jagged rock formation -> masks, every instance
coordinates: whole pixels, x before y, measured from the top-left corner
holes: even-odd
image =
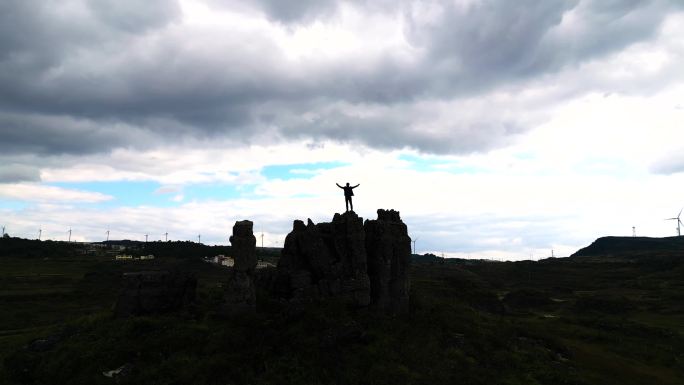
[[[233,234],[230,238],[234,260],[234,265],[231,274],[229,278],[224,297],[225,301],[224,311],[228,313],[247,311],[255,311],[256,299],[254,280],[254,272],[257,264],[256,253],[256,238],[253,234],[253,222],[246,220],[236,222],[233,228]]]
[[[186,273],[175,271],[142,271],[140,272],[124,273],[122,279],[122,289],[115,306],[114,312],[117,318],[142,315],[159,314],[180,310],[194,301],[197,282],[195,277]]]
[[[384,311],[400,313],[408,310],[408,268],[410,253],[410,239],[405,225],[399,217],[399,213],[393,210],[378,210],[378,220],[367,221],[364,226],[362,218],[352,211],[334,215],[332,222],[315,224],[309,219],[307,224],[299,220],[294,221],[292,231],[286,238],[277,270],[277,276],[275,285],[277,294],[291,301],[304,301],[316,298],[336,297],[353,306],[367,306],[372,303]]]
[[[292,232],[287,236],[278,267],[277,291],[282,296],[296,301],[322,297],[339,297],[351,305],[366,306],[370,303],[370,284],[367,274],[365,242],[362,219],[353,212],[347,212],[341,215],[336,213],[331,223],[322,223],[315,225],[309,218],[307,226],[300,220],[294,220]]]
[[[366,220],[364,227],[366,238],[366,249],[368,257],[368,273],[371,284],[371,299],[373,304],[384,311],[392,313],[403,313],[408,311],[409,299],[409,284],[408,269],[411,253],[411,240],[408,235],[407,226],[401,221],[399,212],[392,210],[386,210],[378,209],[378,220]]]

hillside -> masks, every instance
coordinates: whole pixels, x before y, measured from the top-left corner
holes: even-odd
[[[0,383],[17,384],[61,383],[80,384],[439,384],[638,384],[684,384],[684,262],[675,239],[668,250],[661,242],[656,250],[623,248],[624,252],[603,248],[608,256],[561,258],[533,262],[449,261],[442,263],[433,257],[415,258],[411,270],[410,313],[393,318],[364,309],[350,309],[335,303],[310,302],[291,308],[262,291],[257,292],[257,314],[224,318],[215,314],[228,269],[191,257],[163,256],[147,261],[115,261],[110,258],[69,252],[74,245],[57,244],[48,260],[32,258],[33,253],[15,249],[11,256],[0,252]],[[124,271],[175,269],[193,273],[198,279],[196,306],[176,314],[116,319],[111,315]],[[109,378],[102,373],[125,368],[117,378]],[[648,258],[620,258],[637,253]],[[0,251],[7,250],[0,240]]]
[[[662,238],[640,237],[603,237],[597,239],[590,245],[575,252],[571,257],[590,256],[602,256],[619,255],[623,256],[634,255],[642,253],[653,253],[662,252],[671,253],[684,252],[684,237],[668,237]]]

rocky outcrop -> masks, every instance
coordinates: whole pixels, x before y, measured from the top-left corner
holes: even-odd
[[[365,242],[362,219],[352,211],[335,215],[332,222],[315,224],[309,219],[306,226],[301,220],[294,221],[292,233],[287,235],[278,268],[277,289],[280,296],[293,300],[306,300],[314,298],[336,297],[353,306],[367,306],[370,302],[370,283],[367,273]]]
[[[303,301],[330,297],[339,298],[352,306],[367,306],[373,304],[385,312],[402,313],[408,311],[408,267],[410,255],[410,241],[406,227],[395,210],[378,210],[378,219],[364,222],[354,211],[334,215],[332,222],[315,224],[309,219],[307,224],[299,220],[294,221],[292,231],[286,238],[277,270],[276,291],[282,297],[292,301]]]
[[[408,235],[407,226],[401,221],[399,212],[392,210],[386,210],[378,209],[378,220],[367,220],[364,224],[369,279],[371,283],[371,300],[374,306],[388,313],[404,313],[408,311],[409,299],[409,278],[408,273],[411,251],[411,240]]]
[[[114,309],[115,315],[120,318],[125,317],[166,313],[180,310],[194,301],[197,282],[195,277],[186,273],[175,271],[142,271],[140,272],[124,273],[122,279],[122,288]]]
[[[224,298],[225,299],[224,312],[228,313],[232,313],[248,311],[254,311],[256,306],[256,293],[254,279],[254,274],[257,262],[256,255],[256,238],[253,234],[253,222],[246,220],[236,222],[233,228],[233,234],[230,239],[234,261],[234,265],[226,287]]]

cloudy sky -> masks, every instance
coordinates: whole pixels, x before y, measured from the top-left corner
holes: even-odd
[[[234,220],[252,219],[266,246],[281,245],[295,218],[329,221],[334,212],[344,211],[343,195],[334,183],[360,183],[355,199],[356,212],[373,219],[377,208],[399,209],[419,251],[466,257],[523,258],[567,255],[603,235],[632,235],[675,236],[675,222],[663,220],[676,215],[684,205],[684,4],[681,0],[454,0],[450,1],[222,0],[1,0],[0,5],[0,221],[10,235],[22,237],[65,240],[71,227],[74,240],[99,241],[109,228],[112,239],[163,239],[197,240],[212,244],[226,244]]]

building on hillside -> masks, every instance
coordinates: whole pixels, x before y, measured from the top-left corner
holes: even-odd
[[[264,261],[257,261],[256,269],[260,269],[270,267],[274,267],[276,266],[272,263]]]
[[[216,255],[216,256],[209,258],[204,257],[207,262],[213,263],[225,266],[230,267],[234,266],[234,261],[233,257],[222,255]]]
[[[232,257],[226,256],[221,260],[220,264],[224,266],[230,267],[234,266],[234,258]]]
[[[133,255],[125,254],[120,254],[115,256],[115,260],[150,260],[155,259],[155,256],[151,254],[149,255],[143,255],[139,257],[134,257]]]

